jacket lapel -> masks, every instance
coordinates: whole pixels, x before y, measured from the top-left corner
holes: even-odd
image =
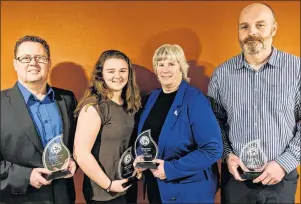
[[[5,100],[7,103],[10,110],[14,116],[17,122],[16,126],[20,126],[20,129],[24,130],[25,134],[41,154],[43,153],[43,147],[41,142],[40,137],[38,134],[32,119],[26,105],[23,97],[18,87],[17,82],[12,89],[8,92],[5,98]]]
[[[146,119],[148,116],[158,97],[162,90],[163,89],[159,89],[154,91],[150,94],[150,95],[144,108],[142,109],[144,109],[141,116],[140,116],[138,128],[138,136],[141,132],[141,131]]]
[[[179,88],[171,107],[168,113],[164,123],[161,130],[159,137],[158,145],[159,147],[159,153],[158,158],[162,159],[164,155],[166,140],[170,137],[170,133],[174,126],[177,120],[181,113],[182,109],[181,110],[185,92],[186,91],[187,83],[184,81],[182,81]]]
[[[69,129],[70,125],[69,122],[69,118],[67,106],[66,102],[64,98],[57,89],[53,88],[55,95],[55,100],[58,107],[60,111],[61,116],[63,125],[63,141],[66,146],[68,143]]]
[[[182,81],[179,88],[173,103],[169,111],[161,131],[159,137],[158,145],[159,149],[159,151],[158,158],[162,158],[164,154],[164,152],[165,144],[174,125],[177,120],[177,119],[181,113],[181,107],[183,102],[184,96],[186,90],[187,84],[185,81]],[[141,116],[140,117],[138,128],[138,134],[140,134],[145,121],[154,105],[158,97],[162,90],[163,89],[159,89],[152,92],[145,106]]]

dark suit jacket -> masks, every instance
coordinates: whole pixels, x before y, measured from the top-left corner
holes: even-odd
[[[56,203],[75,203],[75,191],[73,178],[67,179],[61,179],[53,180],[51,185],[43,186],[39,189],[32,187],[29,183],[30,176],[33,168],[43,168],[42,159],[43,147],[33,122],[30,116],[23,97],[16,83],[13,88],[1,91],[1,132],[0,155],[0,202],[11,203],[36,202],[39,203],[49,201]],[[70,91],[65,90],[52,87],[55,94],[55,99],[61,113],[63,124],[63,142],[69,149],[72,154],[73,146],[76,123],[73,116],[76,105],[76,100],[74,94]]]

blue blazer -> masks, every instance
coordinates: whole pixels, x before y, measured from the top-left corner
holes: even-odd
[[[211,171],[212,164],[216,162],[222,155],[222,144],[221,131],[210,105],[209,101],[200,90],[193,87],[186,82],[182,81],[179,88],[161,131],[158,142],[159,151],[158,158],[164,160],[164,168],[166,176],[165,180],[157,179],[162,203],[214,203],[217,184],[217,175]],[[162,89],[157,89],[151,93],[141,115],[138,127],[138,133],[140,134],[144,123],[157,99]]]

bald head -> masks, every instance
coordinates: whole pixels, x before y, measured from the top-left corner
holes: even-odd
[[[239,17],[238,28],[239,40],[241,47],[246,54],[254,55],[259,53],[266,52],[270,52],[272,45],[272,40],[276,33],[278,24],[275,20],[275,16],[273,10],[267,5],[259,3],[254,3],[245,7],[241,12]]]
[[[254,20],[259,20],[268,21],[272,23],[273,23],[276,21],[275,16],[275,14],[273,10],[269,5],[260,3],[253,3],[243,8],[240,14],[239,19],[239,24],[240,24],[247,21]]]

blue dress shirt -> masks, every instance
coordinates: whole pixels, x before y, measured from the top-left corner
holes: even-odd
[[[62,119],[57,105],[54,99],[54,92],[52,88],[47,84],[47,93],[45,97],[41,100],[40,100],[35,96],[27,89],[20,83],[18,81],[18,86],[21,92],[24,99],[30,115],[35,125],[35,127],[40,137],[43,147],[45,147],[48,142],[54,137],[58,135],[62,134],[63,130]]]

